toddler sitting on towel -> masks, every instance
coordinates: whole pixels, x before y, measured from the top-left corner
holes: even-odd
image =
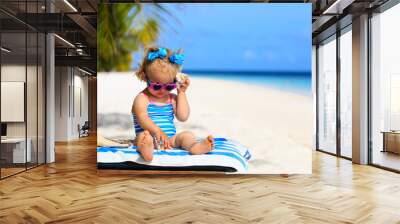
[[[147,87],[135,97],[132,107],[132,111],[136,136],[135,143],[137,148],[144,160],[149,161],[153,160],[153,149],[159,147],[163,149],[178,148],[182,148],[195,155],[210,152],[214,146],[214,141],[212,135],[206,136],[208,137],[198,143],[193,133],[189,131],[183,131],[177,134],[174,122],[174,116],[180,121],[185,121],[189,118],[190,109],[185,91],[186,91],[190,83],[188,76],[179,76],[178,73],[183,62],[184,56],[181,52],[174,52],[165,48],[148,48],[145,53],[143,60],[136,74],[139,79],[147,83]],[[177,95],[169,92],[177,88]]]

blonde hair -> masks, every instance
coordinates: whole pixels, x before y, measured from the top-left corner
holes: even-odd
[[[179,51],[174,52],[168,48],[164,48],[167,50],[167,56],[163,58],[157,58],[151,61],[147,59],[149,52],[151,52],[159,50],[159,47],[149,47],[145,49],[145,53],[138,69],[136,72],[136,75],[139,80],[146,82],[147,80],[146,72],[149,67],[155,63],[157,63],[161,66],[169,65],[173,69],[176,74],[180,71],[181,67],[180,65],[170,62],[168,58],[172,55],[176,53],[182,53],[182,49],[177,50]]]

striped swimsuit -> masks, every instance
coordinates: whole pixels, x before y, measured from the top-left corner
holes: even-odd
[[[164,105],[158,105],[151,101],[150,100],[148,96],[144,93],[143,93],[149,100],[149,105],[148,103],[147,111],[148,115],[153,122],[170,138],[176,134],[176,129],[174,123],[174,113],[171,95],[169,95],[168,103]],[[133,114],[133,119],[136,136],[138,136],[139,133],[144,131],[144,129],[140,126],[134,113]]]

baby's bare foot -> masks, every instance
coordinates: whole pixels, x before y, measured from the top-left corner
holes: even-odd
[[[152,161],[153,157],[153,152],[154,148],[152,138],[150,134],[147,130],[145,130],[142,135],[139,135],[137,140],[137,144],[138,150],[142,156],[145,161]]]
[[[204,154],[210,152],[214,147],[214,139],[212,135],[210,135],[205,139],[200,142],[194,144],[190,149],[190,153],[195,155]]]

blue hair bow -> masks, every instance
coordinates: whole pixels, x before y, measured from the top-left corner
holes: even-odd
[[[184,60],[184,54],[174,54],[170,56],[169,59],[170,62],[173,63],[180,65],[182,65]]]
[[[156,51],[152,51],[148,53],[147,58],[150,61],[152,61],[156,59],[157,58],[161,58],[161,59],[166,57],[167,55],[167,50],[164,48],[160,48]]]
[[[158,58],[162,59],[166,57],[167,55],[167,50],[164,48],[159,48],[157,51],[153,51],[149,52],[147,56],[147,60],[152,61]],[[182,54],[173,54],[168,58],[171,63],[176,63],[174,64],[182,65],[184,60],[184,55]]]

